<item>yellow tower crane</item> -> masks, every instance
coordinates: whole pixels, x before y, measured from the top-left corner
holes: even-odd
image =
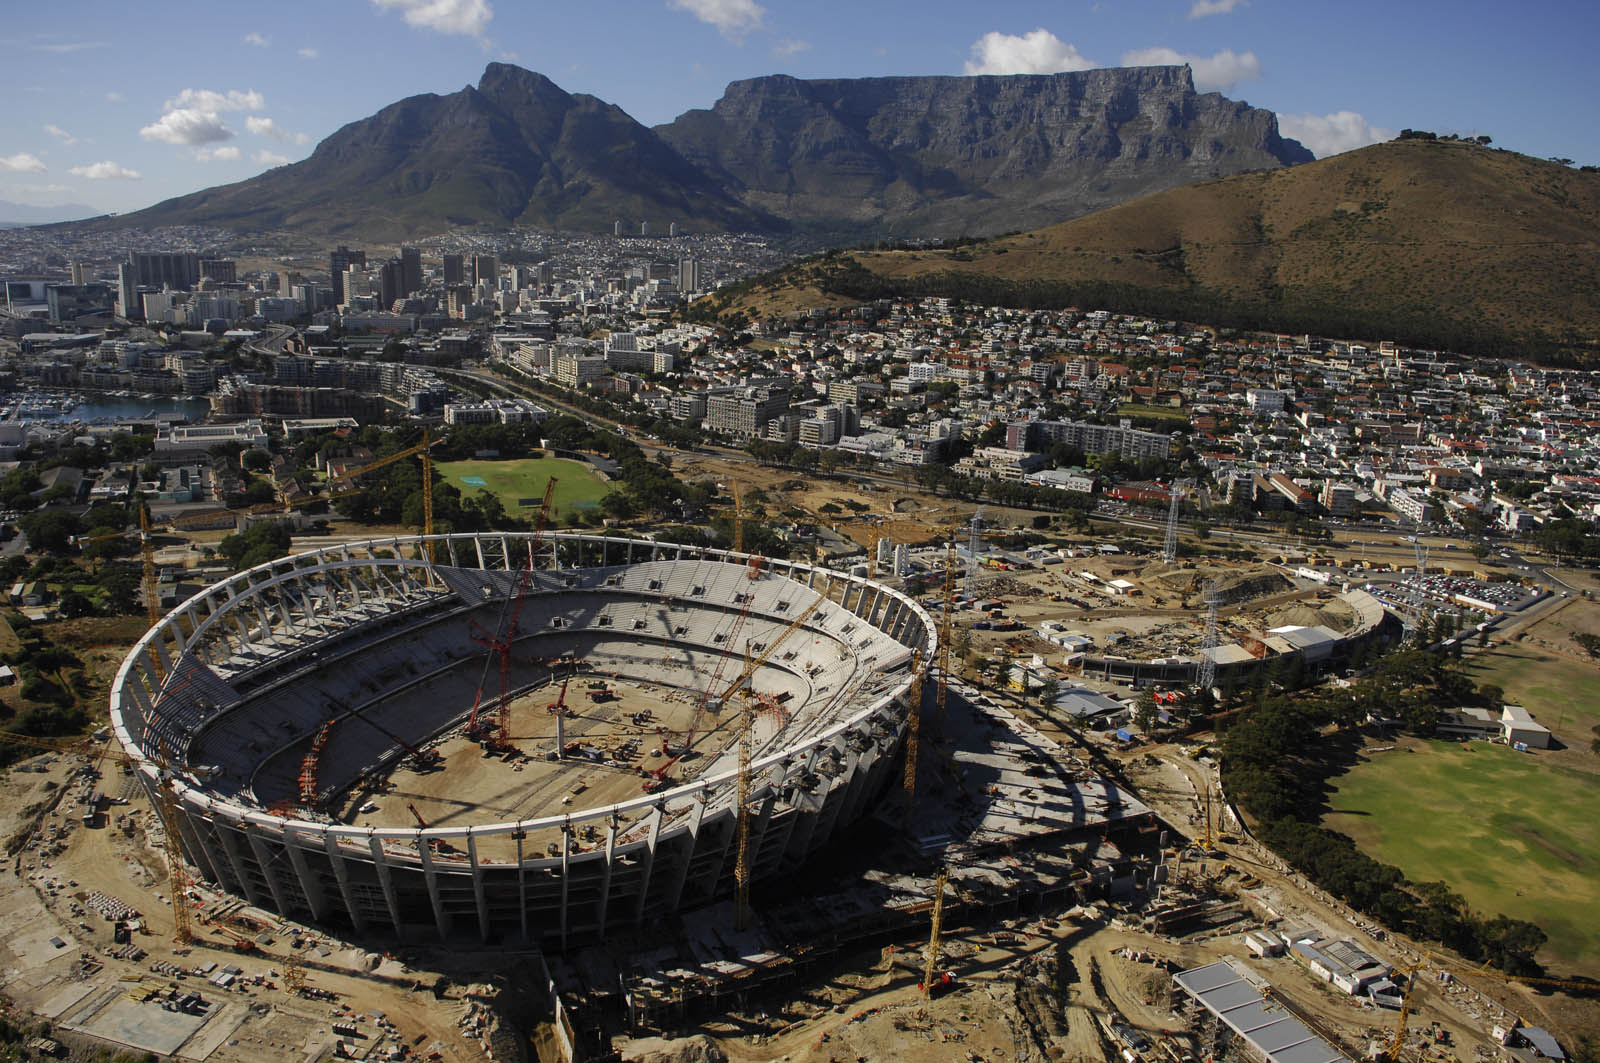
[[[943,592],[943,610],[938,647],[939,659],[937,686],[937,729],[942,733],[946,722],[948,695],[948,681],[953,639],[953,622],[955,582],[954,573],[957,554],[953,537],[947,545]]]
[[[934,888],[934,900],[931,915],[930,938],[926,949],[921,989],[926,997],[933,994],[934,976],[941,944],[943,910],[946,884],[948,875],[947,868],[941,865],[938,871]]]
[[[912,681],[909,693],[909,707],[907,723],[906,758],[903,785],[906,798],[905,807],[906,825],[909,830],[913,814],[918,771],[920,715],[923,675],[921,667],[922,655],[920,649],[914,652],[912,660]]]

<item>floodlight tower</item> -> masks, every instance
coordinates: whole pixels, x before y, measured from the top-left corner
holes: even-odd
[[[1421,540],[1419,535],[1413,534],[1410,538],[1415,550],[1416,566],[1409,586],[1407,618],[1401,643],[1409,642],[1418,628],[1424,626],[1423,612],[1425,599],[1424,588],[1424,580],[1428,550]]]
[[[973,596],[977,590],[978,568],[978,555],[980,543],[979,532],[983,513],[986,507],[980,504],[970,520],[969,543],[969,554],[966,587],[966,592],[969,597]]]
[[[1167,563],[1173,562],[1177,555],[1177,526],[1182,497],[1191,484],[1190,480],[1177,480],[1172,485],[1170,491],[1170,502],[1162,554],[1162,560]]]
[[[1221,594],[1215,581],[1207,581],[1204,587],[1204,600],[1207,607],[1207,616],[1200,657],[1197,672],[1197,686],[1202,690],[1210,690],[1215,684],[1215,675],[1216,665],[1214,652],[1218,644],[1218,610],[1221,600]]]

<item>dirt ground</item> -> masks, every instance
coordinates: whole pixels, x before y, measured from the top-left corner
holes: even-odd
[[[88,1002],[137,980],[199,992],[221,1008],[183,1050],[210,1049],[205,1058],[230,1063],[259,1063],[260,1058],[315,1058],[332,1048],[331,1020],[359,1024],[365,1045],[417,1043],[449,1060],[478,1060],[484,1056],[468,1016],[474,1005],[460,994],[440,1000],[416,987],[433,983],[437,976],[409,971],[393,959],[368,955],[316,934],[299,935],[306,946],[293,950],[288,926],[274,920],[250,953],[235,952],[234,937],[201,918],[224,899],[196,885],[190,888],[196,942],[188,948],[175,948],[166,863],[144,831],[153,818],[139,786],[113,763],[101,762],[102,777],[92,785],[114,801],[90,828],[82,825],[81,757],[55,754],[33,758],[0,776],[0,828],[14,852],[0,877],[0,901],[7,915],[0,934],[0,991],[14,1006],[56,1019],[56,1036],[72,1044],[95,1042],[72,1033]],[[136,959],[108,956],[115,943],[102,896],[141,913],[130,943],[145,954]],[[238,965],[245,972],[234,989],[221,989],[180,971],[211,962]],[[335,997],[313,1001],[283,989],[284,961],[292,955],[306,970],[306,983]],[[160,1013],[158,1002],[142,1006]],[[46,766],[44,775],[25,769]],[[386,1015],[387,1028],[372,1013]]]

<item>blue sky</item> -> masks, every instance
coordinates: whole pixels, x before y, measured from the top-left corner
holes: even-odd
[[[293,0],[267,5],[177,3],[153,9],[117,0],[64,0],[9,10],[2,26],[8,106],[0,116],[0,199],[44,205],[71,201],[122,212],[303,158],[333,130],[410,94],[451,92],[477,80],[488,60],[506,60],[545,73],[568,91],[594,93],[651,126],[715,101],[729,80],[777,72],[806,77],[1032,72],[1191,61],[1199,87],[1278,111],[1285,129],[1322,155],[1383,139],[1405,126],[1492,137],[1499,147],[1600,164],[1592,49],[1600,39],[1600,6],[1591,1],[1502,3],[1434,0],[1069,0],[921,0],[586,0]]]

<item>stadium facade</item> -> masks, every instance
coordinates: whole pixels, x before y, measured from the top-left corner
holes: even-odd
[[[552,659],[579,660],[588,669],[693,695],[722,664],[728,677],[794,626],[750,681],[754,689],[784,703],[786,712],[756,718],[750,799],[750,867],[755,881],[791,872],[872,807],[887,785],[904,737],[915,670],[934,660],[936,624],[915,600],[871,580],[813,566],[668,543],[594,535],[477,533],[391,539],[327,547],[258,566],[208,587],[174,609],[135,644],[110,691],[112,725],[154,801],[168,787],[185,854],[201,878],[262,908],[331,926],[412,940],[569,943],[627,931],[732,892],[736,861],[737,744],[709,754],[695,777],[664,790],[590,808],[551,798],[533,818],[497,821],[479,805],[426,828],[356,826],[292,806],[305,753],[320,731],[321,785],[328,794],[355,792],[461,726],[486,675],[483,638],[522,579],[528,580],[507,682],[518,692],[550,683]]]

